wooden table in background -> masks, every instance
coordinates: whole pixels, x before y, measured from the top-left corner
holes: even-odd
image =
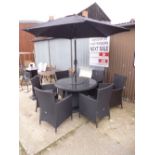
[[[46,79],[48,81],[49,78],[51,83],[51,81],[52,77],[55,81],[55,70],[51,70],[53,71],[45,71],[37,73],[41,76],[41,83],[43,79]]]

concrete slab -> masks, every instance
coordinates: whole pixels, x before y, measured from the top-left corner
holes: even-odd
[[[123,150],[122,154],[127,155],[127,154],[132,155],[136,154],[135,153],[135,127],[134,110],[134,104],[132,104],[124,103],[124,107],[123,109],[117,108],[112,108],[111,111],[111,117],[110,121],[103,119],[99,125],[98,131],[104,136],[105,134],[107,135],[121,146],[122,149],[121,148],[120,155]]]
[[[95,126],[90,123],[82,125],[80,128],[79,128],[71,135],[62,140],[58,141],[56,144],[51,146],[42,152],[41,155],[85,155],[134,155],[134,152],[132,152],[132,147],[130,151],[130,147],[128,148],[124,147],[108,134],[107,133],[101,134]]]
[[[26,154],[20,154],[23,155],[30,155],[34,154],[39,155],[134,155],[135,153],[135,109],[134,104],[125,102],[123,102],[123,110],[119,107],[114,108],[110,109],[111,117],[110,121],[107,117],[101,120],[98,125],[98,128],[92,123],[82,116],[79,119],[78,114],[73,114],[73,120],[68,119],[58,128],[58,132],[55,135],[54,128],[44,121],[40,126],[39,123],[39,111],[35,113],[35,101],[32,101],[30,98],[32,92],[27,93],[26,89],[20,93],[20,142],[22,146],[25,150]]]
[[[20,96],[19,103],[20,103],[19,108],[19,114],[20,118],[19,125],[20,134],[19,135],[21,144],[27,153],[28,154],[35,154],[39,152],[50,145],[56,141],[60,138],[61,138],[68,133],[69,133],[77,128],[83,124],[87,122],[88,121],[84,118],[79,119],[78,114],[73,114],[73,118],[72,120],[69,118],[58,127],[57,133],[55,133],[55,131],[53,127],[49,124],[43,121],[41,125],[39,125],[39,111],[37,112],[35,112],[35,107],[36,101],[30,100],[31,92],[28,93],[24,91],[22,92],[20,92]]]

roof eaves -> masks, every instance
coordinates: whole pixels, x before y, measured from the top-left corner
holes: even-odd
[[[19,20],[19,23],[22,24],[37,24],[42,23],[44,22],[33,20]]]
[[[33,42],[36,42],[49,40],[54,39],[53,37],[38,37],[34,39]]]
[[[121,23],[117,24],[115,24],[116,26],[127,27],[135,27],[135,21],[131,20],[133,21]]]

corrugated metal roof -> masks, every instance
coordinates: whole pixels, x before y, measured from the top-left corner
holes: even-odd
[[[127,22],[116,24],[115,25],[123,27],[135,27],[135,21],[136,20],[132,19],[128,22]]]

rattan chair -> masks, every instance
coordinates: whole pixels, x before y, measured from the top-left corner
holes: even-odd
[[[54,93],[56,98],[57,96],[56,90],[57,92],[57,90],[55,86],[53,85],[55,84],[50,84],[42,85],[40,81],[40,77],[41,76],[37,75],[35,76],[31,79],[32,87],[32,91],[33,99],[37,99],[36,96],[34,89],[34,87],[44,90],[52,90]],[[37,100],[36,107],[36,112],[37,110],[37,109],[39,106],[38,102]]]
[[[113,84],[112,84],[108,86],[103,88],[98,89],[97,96],[97,98],[95,99],[90,96],[85,96],[87,95],[81,94],[79,96],[79,117],[81,113],[83,115],[85,116],[93,122],[96,123],[96,128],[98,125],[98,123],[99,119],[100,119],[106,116],[109,116],[110,119],[109,101],[110,102],[111,95]]]
[[[103,70],[97,70],[93,69],[92,72],[92,79],[96,80],[99,86],[99,83],[101,83],[105,82],[105,71]]]
[[[63,71],[57,71],[55,72],[56,78],[56,80],[59,80],[60,79],[69,77],[69,70],[65,70]]]
[[[57,132],[57,127],[65,120],[66,120],[70,115],[72,120],[72,96],[70,95],[66,97],[60,101],[56,100],[52,91],[42,90],[35,87],[35,93],[37,97],[40,108],[40,115],[39,122],[41,125],[41,121],[45,121],[51,124],[55,128],[55,132]]]
[[[27,87],[31,84],[30,83],[31,74],[25,70],[22,72],[21,71],[21,75],[19,76],[21,76],[21,80],[20,84],[23,91],[23,83],[26,84],[27,88],[27,92],[29,92],[29,87]]]
[[[84,94],[92,96],[95,98],[97,97],[97,90],[99,86],[99,84],[105,82],[105,72],[106,71],[102,70],[93,69],[92,72],[92,77],[91,78],[95,80],[96,80],[97,84],[97,86],[93,89],[90,90],[86,92],[84,92]]]
[[[116,106],[121,105],[121,108],[123,108],[122,101],[122,97],[123,89],[125,88],[125,84],[127,79],[125,76],[117,74],[114,74],[113,80],[112,82],[114,85],[112,91],[112,93],[110,101],[110,107],[112,107]],[[107,84],[105,83],[101,84],[99,86],[100,88],[102,87],[106,87],[104,86],[109,84],[107,82]]]

